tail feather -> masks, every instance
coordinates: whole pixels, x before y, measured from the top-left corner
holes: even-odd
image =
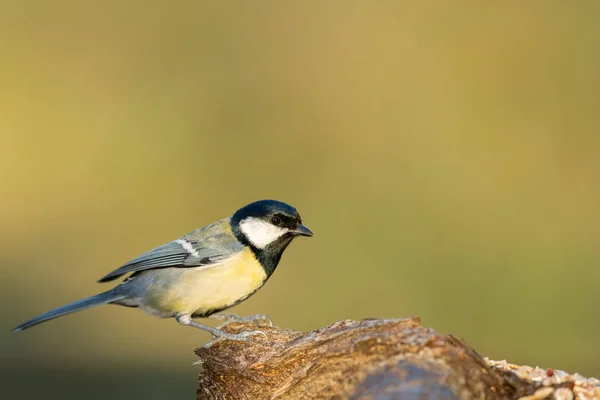
[[[90,308],[120,300],[124,298],[125,296],[121,294],[109,291],[100,294],[79,300],[47,312],[36,317],[20,325],[13,330],[13,332],[17,332],[46,321],[68,314]]]

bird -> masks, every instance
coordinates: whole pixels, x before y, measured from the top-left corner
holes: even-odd
[[[181,325],[194,327],[210,332],[215,340],[226,339],[250,342],[249,337],[263,332],[256,330],[234,334],[199,323],[193,319],[212,317],[230,322],[252,319],[231,314],[216,314],[246,300],[263,286],[276,269],[284,251],[295,237],[302,236],[311,237],[314,233],[304,225],[297,209],[283,202],[274,200],[260,200],[242,207],[231,216],[190,232],[177,239],[150,250],[101,278],[98,283],[108,282],[128,275],[120,284],[107,291],[54,309],[23,323],[13,330],[17,332],[55,318],[105,304],[113,304],[130,307],[137,307],[149,314],[162,318],[173,318]],[[259,314],[258,319],[269,318]]]

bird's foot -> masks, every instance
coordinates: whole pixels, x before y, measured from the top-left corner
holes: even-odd
[[[259,326],[265,325],[268,326],[274,326],[271,318],[264,314],[257,314],[250,316],[245,317],[232,314],[215,314],[210,317],[219,320],[224,321],[224,323],[217,327],[220,329],[232,323],[245,323],[247,322],[255,324]]]
[[[222,340],[229,340],[242,341],[251,344],[252,340],[248,337],[260,334],[267,338],[267,334],[261,331],[256,330],[254,331],[249,331],[243,332],[236,334],[227,333],[221,331],[220,333],[213,335],[213,340],[212,340],[201,347],[205,348],[210,348],[214,344]]]

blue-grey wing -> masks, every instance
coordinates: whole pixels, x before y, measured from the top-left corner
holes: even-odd
[[[193,231],[174,241],[167,243],[149,251],[134,259],[100,279],[99,282],[107,282],[118,278],[126,274],[155,268],[176,267],[194,267],[213,264],[227,258],[243,249],[243,245],[238,241],[228,228],[228,220],[222,220],[206,227]]]

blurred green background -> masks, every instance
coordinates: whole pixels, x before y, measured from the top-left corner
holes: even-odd
[[[268,313],[279,326],[308,331],[347,318],[421,316],[424,325],[464,338],[485,356],[600,376],[600,249],[600,3],[552,1],[493,4],[444,2],[354,1],[309,2],[251,1],[4,1],[0,3],[0,247],[1,286],[0,373],[4,398],[93,399],[193,399],[199,368],[192,350],[209,339],[208,334],[126,308],[104,307],[56,320],[19,334],[11,334],[12,327],[46,310],[108,288],[95,280],[148,249],[230,214],[242,205],[261,198],[276,198],[297,206],[315,238],[294,241],[268,285],[233,312],[240,314]]]

